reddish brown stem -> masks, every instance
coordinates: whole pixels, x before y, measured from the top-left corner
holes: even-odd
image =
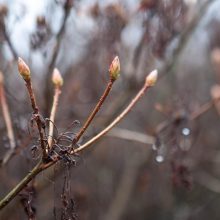
[[[57,162],[57,160],[46,164],[43,163],[43,161],[40,161],[25,177],[9,192],[0,202],[0,210],[6,206],[20,191],[26,187],[29,182],[41,172],[46,169],[48,168]]]
[[[115,80],[111,79],[109,80],[111,81],[109,81],[105,90],[99,101],[95,107],[92,112],[89,116],[85,123],[78,133],[76,135],[74,138],[72,143],[74,144],[77,143],[88,127],[94,118],[95,116],[99,111],[102,105],[106,99],[108,95],[112,88],[112,86]]]
[[[42,120],[40,115],[38,106],[37,106],[35,97],[33,91],[31,80],[26,80],[26,85],[29,95],[31,102],[32,107],[35,121],[36,121],[37,126],[40,138],[40,142],[43,154],[43,158],[46,158],[47,156],[45,143],[45,139],[43,131],[43,127]]]
[[[51,148],[53,140],[53,136],[54,124],[55,116],[57,109],[59,98],[59,97],[61,93],[60,87],[58,85],[55,89],[54,93],[53,104],[51,110],[50,118],[49,127],[49,132],[48,143],[48,147]]]
[[[10,148],[6,153],[3,159],[2,163],[3,165],[6,164],[11,157],[14,153],[16,145],[15,139],[14,132],[12,124],[12,122],[9,109],[6,98],[5,93],[4,87],[3,83],[4,83],[3,75],[0,71],[0,102],[2,107],[2,111],[6,126],[8,138],[9,140]]]
[[[138,101],[144,94],[149,87],[147,83],[145,83],[141,90],[138,93],[130,103],[122,112],[118,117],[116,117],[114,121],[98,134],[91,139],[87,142],[78,148],[72,151],[71,153],[77,153],[87,148],[92,144],[102,137],[104,135],[110,130],[124,118],[131,110]]]

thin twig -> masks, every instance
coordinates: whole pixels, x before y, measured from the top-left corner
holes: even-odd
[[[50,116],[49,128],[49,132],[48,143],[49,148],[51,148],[52,144],[53,137],[54,125],[55,116],[57,109],[59,99],[60,93],[61,95],[61,90],[59,88],[55,88],[54,98],[53,99],[53,103]]]
[[[166,60],[164,65],[161,70],[159,70],[162,74],[161,73],[161,78],[167,74],[173,75],[175,71],[175,69],[177,65],[183,51],[187,44],[190,40],[196,29],[199,25],[199,23],[201,23],[202,18],[204,18],[208,8],[210,4],[214,2],[216,0],[208,0],[203,3],[198,10],[198,12],[191,21],[182,32],[179,38],[179,41],[177,46],[172,53],[172,56]]]
[[[18,58],[17,52],[16,51],[12,43],[6,28],[5,21],[5,16],[4,16],[0,18],[0,27],[3,35],[6,41],[13,56],[14,60],[17,60]]]
[[[99,101],[92,112],[89,116],[85,123],[80,130],[76,135],[73,140],[72,142],[73,144],[77,143],[88,127],[94,118],[95,116],[99,111],[101,107],[108,95],[112,88],[112,84],[113,86],[114,81],[110,79],[110,81],[109,81],[105,90]]]
[[[13,154],[16,146],[15,137],[13,128],[11,118],[10,113],[6,99],[5,95],[4,84],[3,86],[4,81],[2,72],[0,72],[0,100],[2,108],[3,115],[5,122],[7,131],[8,139],[9,139],[10,149],[5,155],[2,162],[3,165],[7,163],[7,162]]]
[[[13,56],[14,60],[17,60],[18,59],[18,55],[13,45],[12,44],[11,40],[6,30],[6,28],[3,32],[4,37],[6,41]]]
[[[79,152],[87,148],[92,144],[102,137],[104,135],[110,130],[124,118],[132,109],[141,97],[143,96],[147,89],[148,89],[152,86],[153,86],[156,81],[157,77],[157,72],[155,71],[149,74],[149,75],[146,79],[146,81],[144,85],[140,90],[137,95],[133,98],[129,105],[125,108],[119,116],[115,118],[115,120],[99,133],[87,142],[71,152],[72,153],[74,154]],[[152,76],[154,77],[151,77]]]
[[[49,150],[52,146],[53,136],[54,127],[55,115],[57,110],[59,98],[61,93],[61,87],[63,84],[63,79],[58,69],[56,67],[53,72],[52,81],[55,87],[54,91],[54,95],[53,102],[51,110],[49,126],[49,131],[48,144]]]
[[[100,109],[107,97],[112,88],[114,82],[119,78],[120,74],[120,61],[118,56],[115,56],[115,57],[111,63],[109,69],[109,74],[110,78],[106,88],[100,99],[95,107],[89,116],[85,123],[80,130],[76,135],[73,140],[72,142],[72,146],[78,142],[80,138],[84,133],[94,118],[97,113],[98,113]]]
[[[190,116],[190,120],[194,120],[198,118],[202,115],[208,111],[214,106],[214,102],[212,101],[210,101],[206,103],[201,106],[200,107],[197,111],[193,112]]]
[[[6,206],[25,186],[39,173],[45,169],[46,169],[50,166],[45,166],[41,160],[23,179],[3,198],[0,202],[0,210]],[[49,165],[51,166],[52,164],[50,163]]]
[[[50,84],[51,75],[53,70],[54,69],[57,58],[59,52],[62,39],[65,33],[65,29],[68,17],[69,17],[72,6],[72,4],[71,0],[66,0],[64,7],[64,15],[62,23],[60,28],[56,36],[56,41],[54,46],[53,49],[51,60],[48,66],[48,68],[46,74],[46,85],[45,90],[44,92],[46,101],[45,106],[46,107],[45,112],[47,114],[49,110],[50,106],[50,103],[52,95]]]
[[[155,82],[157,77],[157,71],[153,71],[146,79],[146,81],[143,87],[142,88],[128,106],[111,124],[105,129],[92,139],[85,144],[80,147],[76,149],[72,152],[74,154],[81,151],[85,149],[94,142],[106,133],[122,119],[128,114],[137,102],[143,95],[147,89],[154,85]],[[20,181],[15,188],[12,189],[0,202],[0,210],[4,207],[22,190],[37,174],[55,164],[59,159],[58,157],[52,161],[48,163],[44,163],[44,160],[40,161],[29,173],[29,174]]]
[[[145,144],[153,144],[155,141],[155,137],[153,136],[138,132],[129,130],[128,129],[116,128],[118,127],[114,128],[106,135],[110,136],[127,140],[139,142]]]
[[[47,158],[47,154],[45,144],[45,136],[43,132],[43,128],[45,128],[45,122],[43,118],[40,114],[35,97],[32,86],[31,75],[30,70],[26,63],[20,58],[18,58],[18,70],[23,79],[24,79],[26,87],[27,88],[31,103],[31,104],[33,111],[33,116],[32,120],[33,120],[36,122],[40,138],[40,143],[42,150],[43,154],[43,158]]]
[[[43,157],[46,158],[47,156],[45,144],[45,137],[43,132],[43,128],[44,126],[42,120],[43,120],[40,115],[38,106],[37,106],[35,97],[33,91],[31,80],[27,81],[26,80],[26,85],[29,95],[31,102],[32,108],[34,112],[33,113],[34,119],[36,122],[40,138],[40,142],[43,154]]]

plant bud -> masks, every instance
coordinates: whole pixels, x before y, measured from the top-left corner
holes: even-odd
[[[23,78],[26,82],[27,81],[30,80],[31,76],[30,74],[30,70],[28,66],[23,60],[23,59],[19,57],[18,60],[17,65],[18,63],[18,70],[20,74]]]
[[[109,71],[110,76],[112,80],[116,80],[120,75],[120,62],[118,56],[116,56],[113,60],[110,66]]]
[[[157,80],[158,76],[158,71],[157,70],[153,70],[146,78],[146,82],[147,86],[151,87],[154,86]]]
[[[56,67],[53,72],[52,79],[53,84],[56,86],[61,87],[63,84],[63,79],[58,69]]]

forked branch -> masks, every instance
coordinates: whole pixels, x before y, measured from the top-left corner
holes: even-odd
[[[146,80],[144,85],[138,93],[132,100],[129,105],[125,108],[119,116],[115,118],[115,120],[99,133],[87,142],[78,148],[72,151],[73,155],[75,153],[77,153],[87,148],[99,139],[109,131],[123,119],[131,110],[138,101],[144,94],[148,88],[152,87],[155,83],[157,79],[157,74],[158,76],[157,70],[153,70],[146,78]]]

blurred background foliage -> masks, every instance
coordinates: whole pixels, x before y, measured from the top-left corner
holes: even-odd
[[[220,219],[220,211],[218,205],[220,201],[220,148],[219,123],[220,107],[220,25],[220,0],[123,0],[119,1],[85,0],[52,0],[42,1],[6,0],[0,2],[0,68],[4,75],[6,95],[16,140],[16,154],[0,170],[0,192],[1,198],[29,171],[38,158],[32,151],[37,138],[28,130],[31,114],[31,109],[23,82],[18,74],[16,63],[18,56],[22,57],[31,68],[35,93],[43,116],[49,117],[52,96],[51,75],[54,67],[58,68],[65,79],[55,125],[61,133],[75,120],[83,123],[98,100],[108,80],[108,67],[115,55],[119,56],[121,64],[121,77],[115,84],[111,93],[101,110],[80,142],[83,143],[111,122],[129,102],[143,84],[146,75],[153,69],[159,68],[159,79],[157,85],[147,94],[124,120],[104,138],[84,153],[75,158],[75,164],[70,165],[64,161],[42,173],[11,203],[0,214],[0,219],[89,219],[118,220],[122,219],[193,220]],[[0,113],[1,160],[10,147],[3,117]],[[75,132],[79,130],[80,125],[75,124],[71,129]]]

